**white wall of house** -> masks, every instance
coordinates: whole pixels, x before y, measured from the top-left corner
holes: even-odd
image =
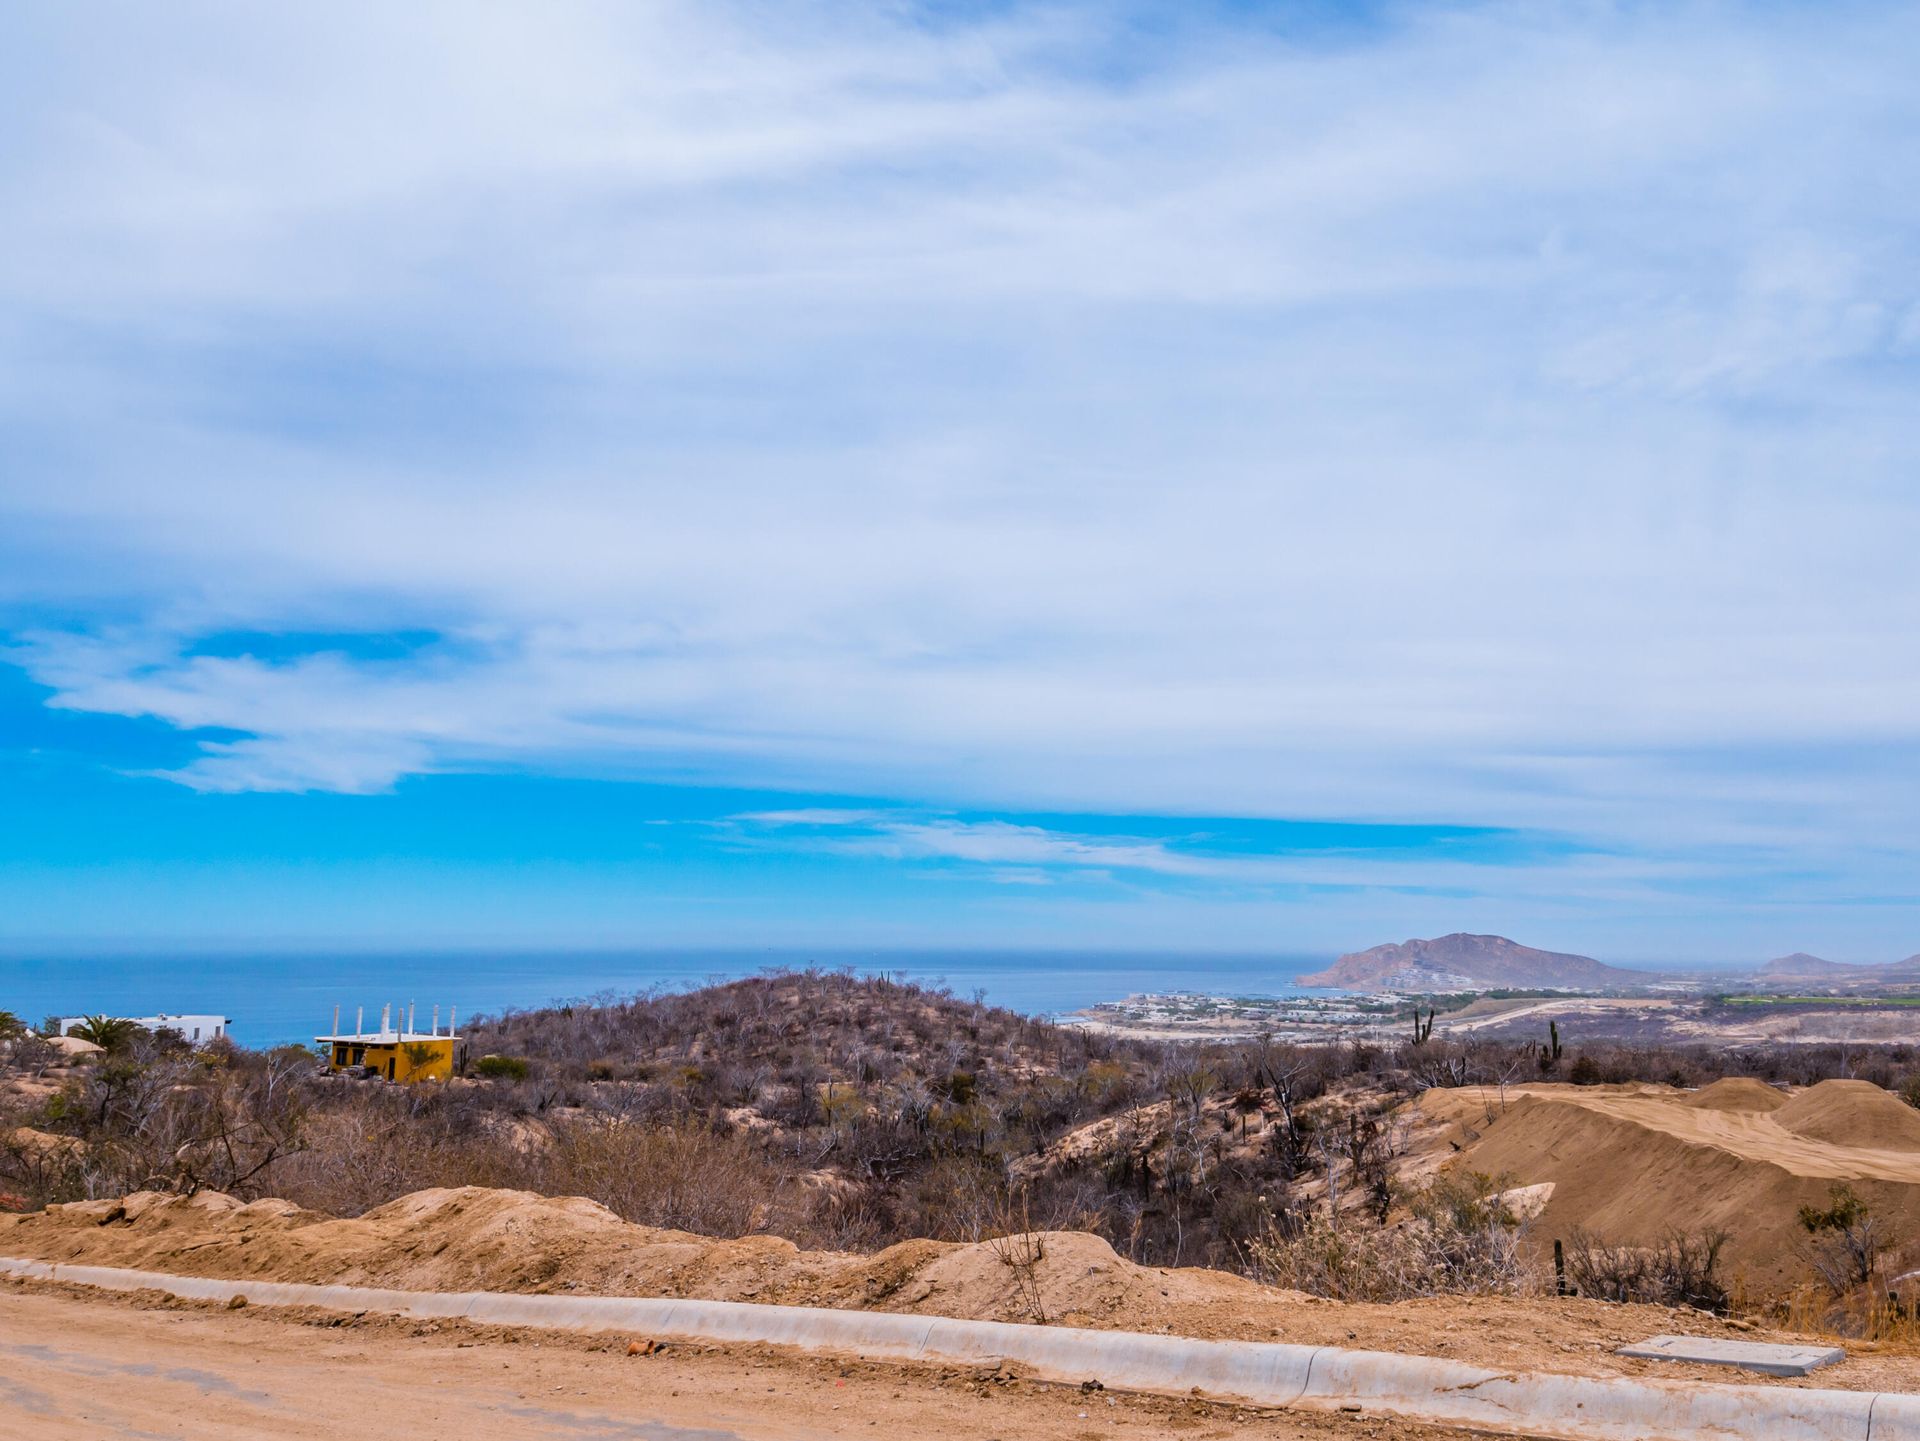
[[[226,1029],[231,1023],[230,1018],[211,1014],[172,1014],[163,1013],[155,1015],[115,1018],[128,1020],[150,1031],[166,1028],[178,1031],[190,1044],[201,1044],[226,1034]],[[57,1033],[63,1035],[89,1018],[83,1015],[59,1018]]]

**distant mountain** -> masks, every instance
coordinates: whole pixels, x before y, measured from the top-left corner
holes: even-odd
[[[1585,956],[1537,950],[1503,937],[1458,933],[1434,939],[1415,939],[1343,955],[1327,970],[1298,978],[1298,984],[1363,990],[1438,991],[1499,987],[1599,990],[1646,984],[1651,974],[1616,968]]]
[[[1795,953],[1769,962],[1754,974],[1760,980],[1817,980],[1834,982],[1855,981],[1909,981],[1920,979],[1920,953],[1892,963],[1870,964],[1833,962],[1804,953]]]
[[[1833,962],[1801,951],[1791,955],[1771,960],[1756,973],[1759,977],[1769,979],[1846,978],[1873,971],[1878,968],[1846,963]]]

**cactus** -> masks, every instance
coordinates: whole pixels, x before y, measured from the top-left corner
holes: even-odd
[[[1556,1070],[1563,1054],[1563,1050],[1556,1022],[1550,1021],[1548,1040],[1538,1046],[1537,1053],[1538,1067],[1542,1073],[1550,1073]]]
[[[1434,1008],[1429,1008],[1426,1020],[1422,1021],[1419,1008],[1416,1004],[1413,1020],[1413,1034],[1412,1045],[1417,1046],[1424,1045],[1431,1037],[1437,1012]]]

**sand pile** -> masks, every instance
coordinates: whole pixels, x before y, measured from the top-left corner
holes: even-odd
[[[1725,1078],[1684,1096],[1679,1103],[1694,1109],[1733,1113],[1764,1114],[1778,1110],[1787,1104],[1787,1097],[1779,1090],[1759,1080],[1750,1078]]]
[[[246,1205],[212,1192],[185,1198],[154,1193],[49,1208],[45,1213],[0,1218],[0,1254],[212,1275],[439,1290],[570,1291],[582,1294],[662,1295],[924,1312],[984,1319],[1032,1319],[1002,1245],[907,1241],[871,1256],[805,1251],[778,1237],[757,1236],[725,1241],[632,1225],[592,1201],[477,1188],[420,1191],[354,1219],[333,1218],[272,1199]],[[1146,1268],[1127,1262],[1100,1238],[1082,1233],[1040,1233],[1034,1280],[1047,1317],[1152,1329],[1181,1316],[1205,1321],[1208,1311],[1239,1316],[1297,1298],[1221,1272]]]
[[[1780,1125],[1798,1135],[1838,1146],[1920,1153],[1920,1112],[1873,1083],[1854,1080],[1830,1080],[1818,1084],[1782,1103],[1772,1118]]]
[[[437,1289],[688,1296],[1009,1320],[1034,1319],[997,1247],[912,1240],[871,1256],[804,1251],[770,1236],[723,1241],[630,1225],[591,1201],[471,1188],[418,1192],[359,1218],[337,1219],[271,1200],[245,1205],[215,1193],[186,1198],[149,1193],[0,1218],[0,1254],[208,1275]],[[1659,1333],[1763,1335],[1664,1308],[1556,1298],[1445,1297],[1376,1305],[1345,1305],[1266,1287],[1217,1271],[1147,1268],[1129,1263],[1097,1236],[1042,1232],[1035,1276],[1046,1320],[1067,1325],[1415,1352],[1492,1365],[1615,1374],[1651,1365],[1619,1359],[1615,1347]],[[1888,1388],[1886,1377],[1864,1375],[1856,1384]],[[1726,1380],[1701,1368],[1699,1379]]]
[[[1757,1082],[1728,1080],[1695,1092],[1645,1085],[1594,1087],[1535,1085],[1508,1088],[1504,1107],[1480,1088],[1428,1092],[1419,1104],[1432,1120],[1449,1124],[1459,1152],[1452,1163],[1528,1185],[1552,1182],[1554,1189],[1533,1228],[1543,1243],[1581,1227],[1615,1243],[1650,1244],[1670,1228],[1727,1231],[1726,1272],[1763,1289],[1791,1288],[1806,1277],[1798,1208],[1826,1204],[1836,1183],[1852,1186],[1881,1220],[1883,1232],[1898,1245],[1920,1233],[1920,1115],[1878,1088],[1862,1082],[1827,1081],[1789,1099]]]

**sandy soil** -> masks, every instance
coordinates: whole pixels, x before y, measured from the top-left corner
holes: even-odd
[[[236,1311],[0,1282],[0,1441],[171,1438],[198,1441],[269,1441],[332,1434],[343,1418],[402,1417],[402,1433],[500,1441],[831,1441],[879,1436],[951,1441],[1066,1441],[1253,1438],[1257,1441],[1466,1441],[1467,1433],[1360,1415],[1282,1414],[1185,1399],[1140,1397],[1033,1384],[1007,1372],[887,1366],[793,1355],[768,1348],[669,1348],[651,1356],[629,1356],[627,1336],[588,1337],[254,1308]]]
[[[1619,1243],[1652,1243],[1669,1227],[1726,1230],[1728,1268],[1762,1291],[1789,1288],[1806,1275],[1798,1208],[1826,1204],[1836,1183],[1849,1185],[1870,1204],[1892,1241],[1904,1244],[1920,1233],[1920,1113],[1878,1087],[1855,1081],[1828,1081],[1791,1096],[1756,1081],[1733,1078],[1695,1092],[1654,1085],[1599,1086],[1533,1085],[1429,1091],[1417,1103],[1424,1119],[1449,1125],[1440,1134],[1454,1162],[1523,1185],[1554,1184],[1536,1230],[1544,1237],[1563,1237],[1580,1227]]]
[[[410,1289],[682,1296],[900,1311],[995,1320],[1033,1320],[995,1246],[910,1242],[870,1256],[804,1251],[771,1236],[722,1241],[635,1226],[584,1200],[469,1188],[418,1193],[356,1219],[334,1219],[272,1201],[243,1206],[217,1194],[186,1198],[143,1194],[118,1202],[82,1203],[0,1220],[0,1253],[193,1274],[393,1286]],[[1220,1272],[1136,1267],[1091,1234],[1043,1233],[1043,1257],[1035,1269],[1047,1321],[1076,1326],[1411,1352],[1500,1367],[1726,1380],[1725,1370],[1621,1359],[1616,1347],[1663,1333],[1794,1340],[1690,1311],[1555,1298],[1439,1298],[1384,1305],[1346,1305],[1267,1287]],[[1920,1388],[1920,1357],[1876,1349],[1820,1374],[1817,1384],[1870,1389]]]
[[[1438,1017],[1437,1029],[1443,1036],[1501,1029],[1521,1020],[1530,1020],[1534,1031],[1544,1032],[1548,1020],[1596,1022],[1612,1015],[1630,1015],[1641,1018],[1672,1013],[1679,1007],[1673,998],[1568,997],[1534,1001],[1492,1002],[1477,1001],[1454,1015]],[[1584,1027],[1583,1034],[1598,1027]]]

